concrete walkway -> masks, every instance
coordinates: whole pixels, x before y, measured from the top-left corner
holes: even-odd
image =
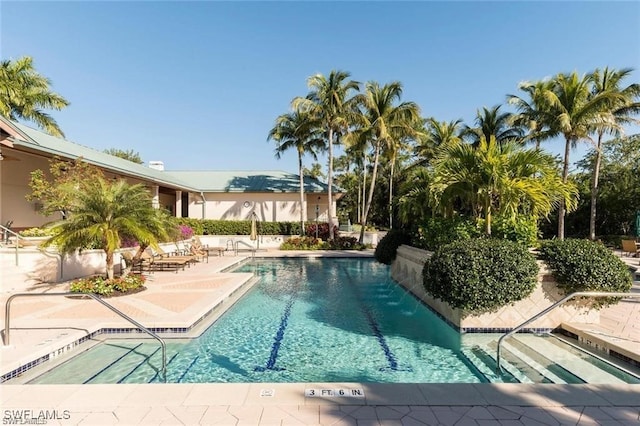
[[[153,424],[290,425],[557,425],[563,424],[640,425],[640,385],[431,384],[313,383],[281,384],[151,384],[129,385],[21,385],[12,380],[0,387],[0,401],[4,423],[27,424],[26,419],[40,416],[49,420],[40,424]],[[166,272],[151,274],[146,292],[107,300],[148,327],[189,327],[226,300],[238,287],[247,288],[251,285],[251,274],[221,273],[225,268],[243,259],[239,257],[211,257],[208,263],[201,263],[178,273]],[[16,299],[12,307],[11,346],[1,348],[1,373],[5,374],[30,361],[69,346],[81,336],[104,327],[125,328],[128,324],[94,301],[52,297]],[[628,338],[640,340],[635,334],[640,323],[640,311],[636,305],[625,304],[625,312],[610,307],[603,323],[613,335],[629,331]],[[37,289],[42,293],[65,290],[64,284]],[[280,252],[259,253],[265,256],[282,256]],[[345,252],[350,255],[372,255],[368,253]],[[0,302],[4,303],[9,295],[1,295]],[[199,333],[196,326],[191,333]]]

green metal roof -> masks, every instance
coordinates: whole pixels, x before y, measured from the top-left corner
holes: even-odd
[[[165,171],[192,186],[199,188],[204,192],[299,192],[299,175],[281,171]],[[304,190],[308,193],[322,193],[327,192],[327,185],[309,177],[304,177]],[[336,193],[341,191],[336,188]]]
[[[63,158],[74,159],[81,157],[89,163],[117,174],[133,177],[148,181],[167,187],[194,192],[299,192],[299,179],[298,175],[280,171],[164,171],[154,169],[60,138],[52,136],[43,132],[6,119],[0,116],[0,120],[8,125],[25,137],[23,138],[10,138],[16,148],[20,147],[53,155]],[[305,177],[305,192],[312,193],[320,193],[327,192],[327,185],[320,182],[316,179]],[[340,188],[334,187],[337,194],[341,192]]]

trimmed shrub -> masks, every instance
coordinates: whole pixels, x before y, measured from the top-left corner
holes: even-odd
[[[366,248],[365,245],[358,243],[358,238],[354,237],[342,237],[338,236],[333,240],[329,240],[327,243],[329,250],[362,250]]]
[[[581,239],[567,239],[565,240],[550,240],[542,242],[540,249],[541,258],[546,261],[554,276],[560,288],[567,294],[580,291],[628,292],[633,284],[629,268],[607,248],[603,244]]]
[[[428,218],[418,229],[418,235],[414,239],[413,244],[417,247],[432,251],[444,245],[455,241],[466,240],[479,237],[483,234],[475,222],[471,219],[459,217],[453,218]]]
[[[423,284],[429,294],[446,302],[453,307],[462,309],[470,313],[479,314],[494,311],[506,305],[522,299],[530,295],[536,287],[538,267],[534,257],[522,246],[511,241],[491,239],[474,239],[454,242],[440,247],[425,264],[423,271]]]
[[[411,237],[406,231],[399,229],[390,229],[387,233],[378,243],[375,250],[374,255],[375,258],[378,262],[389,265],[395,260],[398,247],[404,244],[409,244],[411,241]]]
[[[190,227],[193,231],[195,235],[203,235],[203,220],[199,219],[191,218],[176,218],[176,223],[179,225],[185,225]]]
[[[52,236],[54,231],[50,228],[43,228],[33,227],[35,228],[31,228],[20,231],[18,234],[24,237],[43,237]]]

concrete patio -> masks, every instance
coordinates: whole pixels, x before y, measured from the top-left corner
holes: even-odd
[[[23,385],[18,378],[1,385],[0,398],[4,423],[32,421],[39,416],[47,419],[39,424],[176,424],[265,425],[546,425],[575,424],[622,425],[640,424],[640,385],[416,384],[329,383],[189,384],[91,385]],[[200,321],[205,314],[216,315],[222,312],[211,308],[225,303],[237,288],[250,288],[252,275],[220,272],[245,258],[229,256],[210,257],[209,263],[200,263],[178,273],[158,272],[150,275],[147,291],[108,301],[147,326],[188,328],[197,323],[190,333],[198,334],[206,321]],[[61,297],[32,297],[14,300],[11,316],[11,346],[0,349],[2,375],[41,356],[64,348],[74,352],[72,343],[82,336],[103,327],[128,327],[127,323],[92,300],[80,300]],[[636,344],[640,341],[640,303],[636,300],[618,304],[603,311],[602,334]],[[64,284],[37,287],[39,292],[65,291]],[[293,256],[310,254],[272,251],[258,254],[262,256]],[[328,255],[371,255],[371,253],[332,253]],[[0,301],[5,302],[10,294],[2,294]],[[640,291],[637,281],[633,291]],[[340,396],[340,390],[350,396]]]

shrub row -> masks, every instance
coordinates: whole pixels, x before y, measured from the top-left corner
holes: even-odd
[[[251,220],[246,220],[237,221],[231,220],[217,220],[205,219],[183,218],[178,218],[178,223],[184,225],[191,227],[196,235],[249,235],[251,232]],[[300,222],[273,222],[257,221],[258,232],[263,235],[299,235],[300,231]]]
[[[304,237],[293,237],[282,243],[280,247],[281,250],[362,250],[366,248],[366,246],[358,243],[356,237],[337,237],[332,240],[324,241],[322,239],[311,236],[306,236]]]
[[[145,278],[143,275],[128,275],[124,278],[115,278],[111,280],[104,277],[93,277],[77,279],[70,284],[70,291],[77,293],[92,293],[107,297],[112,296],[116,293],[124,293],[131,292],[144,288]]]

